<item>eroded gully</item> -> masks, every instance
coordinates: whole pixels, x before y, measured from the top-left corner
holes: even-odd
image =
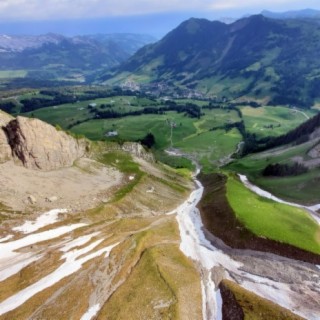
[[[194,179],[196,188],[185,202],[173,212],[177,215],[181,238],[180,248],[184,254],[195,261],[201,274],[201,278],[203,309],[203,319],[211,320],[222,319],[222,301],[218,285],[222,279],[233,280],[244,288],[283,307],[304,318],[310,320],[320,319],[320,271],[319,266],[279,256],[275,254],[246,250],[233,249],[227,246],[223,242],[207,232],[203,226],[197,205],[203,195],[203,187],[196,177],[200,170],[198,165]],[[182,155],[174,151],[170,151],[171,155]]]

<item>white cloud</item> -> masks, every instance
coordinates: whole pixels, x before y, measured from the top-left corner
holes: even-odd
[[[256,0],[174,0],[82,0],[0,0],[0,20],[6,20],[19,19],[23,20],[30,19],[35,20],[50,19],[94,17],[135,15],[166,12],[193,11],[203,12],[232,9],[242,9],[255,7],[262,9],[270,9],[281,6],[290,8],[299,4],[301,5],[301,1],[291,0],[266,0],[262,3]],[[318,0],[306,0],[302,5],[306,7],[317,5]]]

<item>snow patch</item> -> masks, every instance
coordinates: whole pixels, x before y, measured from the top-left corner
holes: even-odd
[[[58,221],[59,219],[59,214],[68,212],[68,210],[66,209],[53,209],[41,215],[34,221],[27,221],[22,225],[14,228],[11,230],[21,232],[25,234],[28,234],[38,230],[39,229],[54,223]]]
[[[203,226],[199,211],[196,207],[202,196],[203,188],[200,182],[196,181],[198,188],[192,192],[188,200],[176,209],[181,239],[180,249],[185,255],[198,262],[201,267],[201,271],[202,279],[201,283],[203,311],[203,319],[211,320],[214,319],[222,319],[222,299],[220,291],[215,289],[215,285],[212,279],[212,272],[213,267],[223,267],[228,273],[236,275],[241,279],[240,285],[249,290],[303,317],[306,317],[311,320],[319,319],[313,311],[301,307],[298,311],[297,309],[295,293],[291,290],[290,286],[285,283],[276,282],[267,278],[257,276],[243,271],[241,268],[243,264],[234,260],[229,256],[216,248],[207,240],[203,231]],[[258,192],[263,195],[269,197],[273,200],[277,198],[257,187]]]
[[[109,256],[112,249],[120,243],[114,244],[87,255],[84,255],[91,251],[99,245],[103,240],[103,239],[96,241],[84,248],[65,253],[61,259],[65,259],[65,262],[60,266],[53,272],[35,283],[17,293],[5,300],[0,303],[0,315],[4,314],[10,311],[15,309],[21,305],[29,299],[38,293],[55,284],[64,278],[76,272],[81,268],[84,263],[90,260],[103,254],[105,254],[105,257]],[[84,256],[81,258],[79,257]]]
[[[11,239],[12,237],[13,239],[13,235],[7,235],[6,237],[0,238],[0,243],[4,242]]]
[[[0,243],[0,281],[4,280],[16,273],[31,263],[41,258],[41,255],[34,253],[20,253],[15,251],[17,250],[44,241],[53,239],[70,232],[81,227],[85,226],[87,224],[79,223],[68,226],[65,226],[50,230],[35,234],[32,234],[23,238],[13,241],[4,243]]]
[[[101,232],[97,232],[95,233],[94,233],[80,237],[69,242],[61,248],[60,247],[60,251],[65,252],[69,251],[69,250],[83,245],[90,241],[93,237],[98,235]]]
[[[97,314],[100,309],[100,304],[97,304],[89,308],[87,312],[82,316],[80,320],[90,320]]]

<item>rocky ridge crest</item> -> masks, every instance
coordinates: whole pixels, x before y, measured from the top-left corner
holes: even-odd
[[[8,123],[14,118],[0,110],[0,163],[3,163],[11,159],[11,154],[12,154],[10,146],[8,143],[8,141],[7,137],[5,133],[1,128],[6,127]]]
[[[77,140],[63,131],[59,131],[52,126],[40,120],[27,118],[19,116],[15,119],[1,111],[0,116],[0,164],[13,159],[15,163],[21,164],[27,168],[39,170],[48,171],[64,167],[71,166],[75,160],[79,159],[85,155],[88,142],[84,139]]]

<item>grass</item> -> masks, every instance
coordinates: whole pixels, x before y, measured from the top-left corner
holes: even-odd
[[[88,105],[96,102],[98,110],[112,110],[121,113],[140,110],[145,106],[151,106],[155,104],[155,102],[149,99],[143,98],[137,98],[133,96],[118,96],[116,97],[94,99],[83,101],[79,101],[75,103],[71,103],[39,109],[23,114],[27,116],[33,116],[54,125],[58,123],[61,127],[66,128],[71,125],[74,125],[78,121],[82,121],[93,118],[93,113],[89,113]],[[99,108],[100,104],[107,104],[112,106],[105,109]],[[37,95],[37,97],[41,97],[41,95]]]
[[[134,178],[132,181],[128,182],[115,192],[111,201],[112,202],[116,202],[123,198],[126,194],[130,193],[139,182],[144,174],[140,169],[138,164],[134,162],[129,154],[123,152],[117,151],[119,152],[112,152],[106,153],[100,156],[98,160],[102,163],[108,165],[112,166],[116,168],[123,173],[133,176]]]
[[[185,152],[193,154],[199,159],[200,159],[200,163],[203,167],[204,172],[210,171],[218,164],[218,160],[232,153],[236,150],[237,144],[243,139],[237,129],[233,129],[227,133],[223,130],[208,131],[190,138],[188,137],[175,145]]]
[[[288,309],[283,308],[278,305],[255,294],[243,288],[237,284],[229,280],[223,280],[221,286],[232,293],[237,303],[243,311],[244,315],[244,319],[249,320],[285,320],[289,319],[294,320],[302,320],[302,318],[292,313]]]
[[[89,139],[98,140],[105,138],[105,133],[112,130],[118,130],[119,138],[128,141],[134,141],[142,138],[149,132],[154,134],[156,142],[155,149],[162,149],[166,147],[170,144],[170,128],[167,122],[167,118],[177,123],[179,125],[173,131],[173,141],[179,141],[182,137],[187,136],[195,132],[192,119],[184,116],[183,114],[178,114],[174,112],[169,112],[164,115],[151,115],[131,116],[115,119],[93,120],[80,124],[72,128],[72,131],[85,134]]]
[[[175,305],[177,302],[174,294],[162,277],[155,261],[153,250],[146,250],[143,254],[138,264],[125,284],[112,295],[107,304],[100,313],[108,319],[128,319],[128,315],[130,314],[130,319],[139,319],[143,318],[148,319],[154,317],[156,314],[159,318],[161,315],[160,311],[161,311],[169,315],[165,319],[175,318],[176,314]],[[162,301],[168,305],[168,307],[162,310],[155,310],[153,307]],[[144,299],[140,299],[143,295]]]
[[[273,136],[277,136],[285,133],[296,127],[300,124],[306,121],[308,119],[302,114],[292,109],[286,107],[276,106],[266,106],[257,108],[253,108],[248,106],[243,106],[241,110],[246,128],[248,132],[255,133],[259,137]],[[306,110],[302,111],[311,117],[316,113],[314,111]]]
[[[230,154],[236,150],[236,146],[242,139],[240,134],[235,128],[227,133],[223,130],[208,131],[209,129],[227,122],[238,120],[236,112],[229,112],[226,110],[208,110],[202,119],[193,119],[178,113],[170,112],[164,115],[142,115],[138,117],[131,116],[118,119],[97,120],[93,120],[80,124],[72,129],[73,132],[82,133],[91,139],[102,139],[105,132],[113,130],[118,130],[120,140],[138,140],[142,138],[150,131],[155,137],[155,144],[154,148],[157,159],[167,164],[176,168],[185,167],[192,170],[193,166],[189,160],[177,157],[171,157],[165,154],[163,150],[171,146],[170,134],[171,134],[167,119],[176,123],[177,127],[173,128],[172,135],[172,145],[188,153],[193,153],[199,159],[205,170],[209,170],[217,160]]]
[[[177,225],[174,219],[168,218],[169,220],[163,223],[156,225],[150,229],[139,232],[127,239],[125,247],[115,249],[114,253],[121,259],[125,258],[120,273],[121,277],[125,277],[126,281],[116,290],[100,311],[99,316],[108,319],[128,319],[129,314],[131,319],[149,319],[153,318],[170,319],[185,319],[187,314],[193,319],[197,319],[201,317],[201,300],[200,281],[199,276],[192,262],[181,253],[178,246],[175,242],[179,239],[179,233]],[[117,276],[115,282],[122,281]],[[193,301],[192,306],[187,301]]]
[[[146,98],[131,96],[117,96],[114,97],[84,101],[39,109],[24,115],[37,117],[54,125],[58,124],[64,129],[71,127],[71,131],[77,134],[82,134],[92,140],[123,141],[139,141],[149,133],[154,134],[156,144],[152,147],[157,159],[176,168],[184,167],[192,170],[193,166],[190,161],[182,158],[174,158],[165,154],[164,150],[170,146],[182,148],[186,152],[199,153],[199,159],[205,168],[210,168],[215,161],[232,153],[236,148],[237,143],[242,140],[240,134],[235,129],[227,133],[220,130],[213,132],[209,130],[240,120],[238,113],[234,110],[216,109],[210,110],[202,108],[202,118],[191,118],[182,113],[171,111],[161,114],[145,114],[138,116],[128,116],[120,118],[106,119],[93,119],[94,114],[87,108],[89,103],[96,103],[98,108],[101,103],[112,105],[112,109],[120,113],[140,109],[147,106],[156,108],[160,106],[161,102]],[[200,106],[207,105],[207,101],[187,99],[176,100],[177,104],[194,103]],[[105,135],[110,131],[118,131],[118,136],[109,138]],[[171,130],[170,123],[177,124]]]
[[[152,180],[153,179],[172,189],[180,193],[183,193],[190,190],[186,187],[180,184],[172,182],[172,181],[165,180],[165,179],[154,176],[152,176]]]
[[[307,153],[313,145],[312,141],[307,143],[289,148],[284,148],[274,149],[269,151],[256,154],[253,154],[237,160],[227,166],[226,169],[241,173],[247,175],[250,180],[254,183],[283,199],[301,203],[308,205],[319,203],[319,195],[320,169],[318,168],[313,169],[306,173],[298,176],[282,177],[266,177],[262,175],[262,171],[268,164],[281,163],[289,163],[291,158],[298,156],[307,157]]]
[[[184,170],[193,171],[195,170],[195,167],[191,161],[192,160],[187,159],[187,158],[175,156],[171,156],[164,152],[155,150],[155,155],[157,160],[173,168]]]
[[[229,175],[227,185],[227,198],[238,219],[251,231],[258,236],[286,243],[320,255],[320,245],[319,240],[320,228],[314,220],[307,214],[305,210],[287,205],[278,203],[268,199],[260,197],[249,190],[234,176]]]

